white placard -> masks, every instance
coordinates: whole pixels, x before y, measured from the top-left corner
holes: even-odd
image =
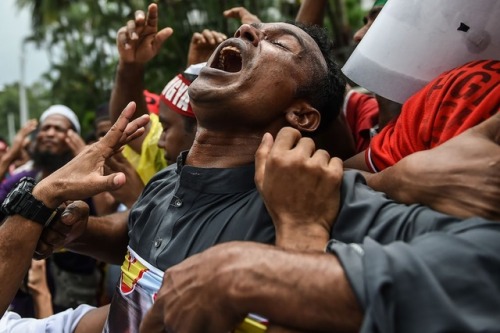
[[[342,69],[345,75],[359,85],[390,100],[402,103],[441,73],[472,60],[491,59],[500,60],[500,0],[389,0],[373,24]]]

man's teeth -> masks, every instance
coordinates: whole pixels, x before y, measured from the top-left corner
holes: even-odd
[[[234,52],[238,54],[239,56],[240,52],[236,47],[232,46],[227,46],[223,48],[220,53],[219,58],[220,69],[224,69],[225,59],[226,59],[226,55]]]

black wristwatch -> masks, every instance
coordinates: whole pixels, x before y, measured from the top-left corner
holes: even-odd
[[[32,195],[32,191],[36,183],[34,179],[29,177],[22,177],[17,183],[13,189],[9,193],[3,202],[0,208],[3,215],[20,215],[28,219],[38,223],[45,227],[49,225],[54,220],[59,217],[61,210],[57,208],[55,209],[48,208],[43,202],[37,199]]]

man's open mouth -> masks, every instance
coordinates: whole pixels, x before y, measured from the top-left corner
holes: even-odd
[[[212,67],[224,71],[233,73],[238,72],[242,69],[242,59],[240,51],[236,47],[232,46],[227,46],[222,48],[217,58],[215,58],[211,66]]]

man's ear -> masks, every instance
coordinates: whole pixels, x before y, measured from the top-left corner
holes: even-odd
[[[286,112],[286,119],[291,126],[297,129],[302,132],[312,132],[316,130],[319,126],[321,121],[321,115],[319,111],[309,104],[309,102],[303,100],[299,100],[289,107]]]

